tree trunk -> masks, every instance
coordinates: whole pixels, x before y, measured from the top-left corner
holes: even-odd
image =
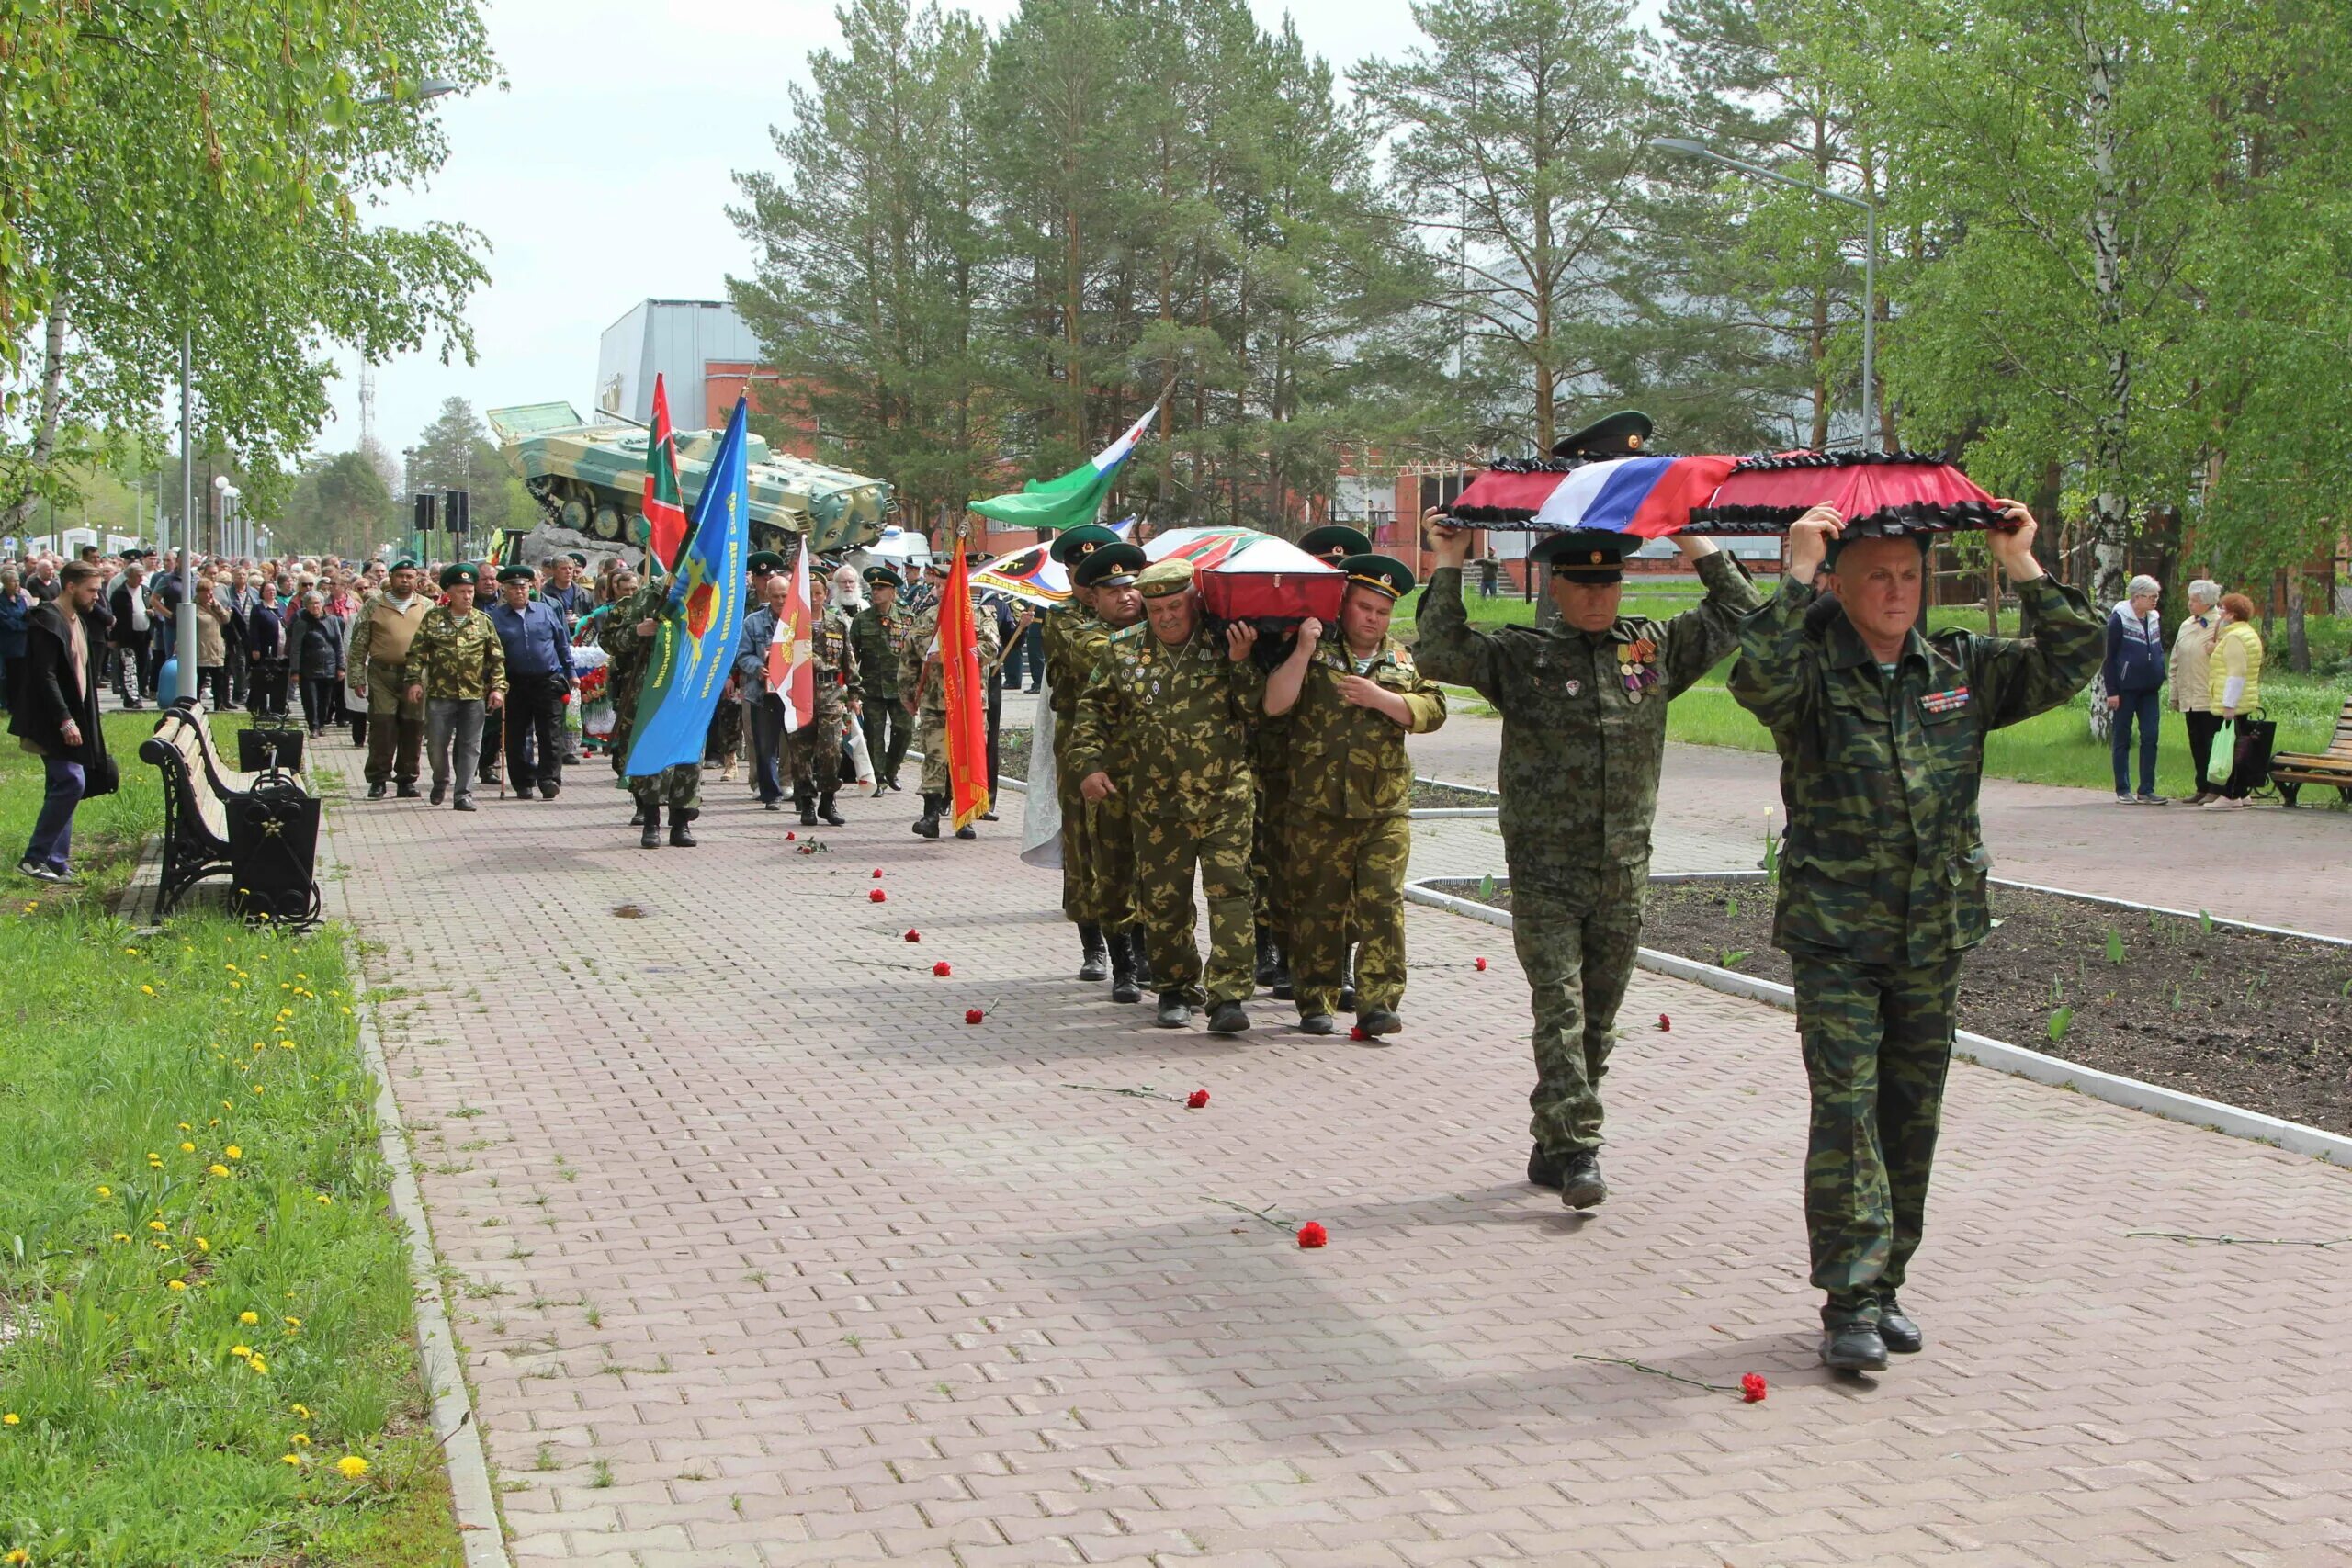
[[[2286,612],[2289,669],[2296,674],[2309,674],[2311,670],[2311,654],[2306,625],[2304,579],[2301,570],[2291,570],[2285,573],[2284,597]]]
[[[26,465],[25,491],[0,517],[0,534],[20,535],[37,502],[39,479],[52,460],[62,421],[63,357],[68,321],[66,301],[62,293],[52,303],[46,323],[43,364],[33,440]]]
[[[2124,484],[2129,459],[2128,427],[2133,367],[2122,333],[2124,295],[2121,221],[2122,183],[2116,165],[2119,134],[2114,122],[2117,62],[2110,47],[2091,42],[2086,23],[2077,22],[2077,35],[2085,55],[2087,75],[2087,126],[2094,181],[2087,227],[2092,254],[2096,317],[2106,349],[2107,393],[2094,423],[2089,457],[2096,486],[2090,514],[2095,565],[2091,596],[2099,604],[2120,600],[2129,577],[2130,509]]]

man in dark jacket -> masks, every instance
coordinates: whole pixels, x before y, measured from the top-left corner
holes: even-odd
[[[2107,618],[2101,674],[2110,716],[2110,742],[2117,803],[2133,804],[2128,764],[2135,728],[2139,738],[2139,804],[2161,806],[2168,802],[2157,793],[2156,778],[2161,690],[2165,679],[2167,660],[2157,606],[2161,587],[2154,578],[2140,574],[2130,581],[2127,598],[2114,606]]]
[[[279,601],[274,581],[265,577],[242,621],[246,655],[248,707],[255,716],[286,716],[288,678],[287,607]]]
[[[107,635],[118,650],[114,687],[126,711],[137,711],[146,698],[153,694],[158,662],[153,656],[154,632],[149,604],[150,586],[142,558],[132,558],[127,562],[119,583],[108,598],[112,622]]]
[[[46,785],[43,804],[18,870],[24,875],[51,884],[71,882],[69,861],[73,817],[85,795],[109,793],[115,783],[99,717],[99,692],[102,682],[101,633],[95,615],[104,579],[97,567],[76,561],[59,570],[59,596],[35,612],[28,622],[26,657],[8,731],[44,761]]]

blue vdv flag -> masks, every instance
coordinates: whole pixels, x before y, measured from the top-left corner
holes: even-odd
[[[740,397],[691,515],[689,538],[680,557],[656,636],[656,645],[639,695],[626,772],[631,778],[654,774],[672,765],[701,765],[709,724],[729,677],[744,614],[748,547],[747,402]]]

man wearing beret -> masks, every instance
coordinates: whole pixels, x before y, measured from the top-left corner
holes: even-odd
[[[1678,536],[1673,542],[1706,588],[1702,604],[1667,621],[1620,615],[1624,536],[1586,531],[1550,534],[1528,554],[1531,569],[1547,570],[1557,618],[1546,626],[1474,631],[1463,608],[1461,573],[1472,534],[1428,512],[1438,563],[1420,607],[1417,654],[1425,675],[1476,689],[1502,716],[1500,825],[1510,881],[1515,948],[1531,987],[1535,1065],[1529,1181],[1559,1188],[1569,1208],[1589,1209],[1608,1196],[1598,1161],[1603,1120],[1599,1087],[1616,1037],[1614,1025],[1637,955],[1668,705],[1732,649],[1740,615],[1758,601],[1743,569],[1706,539]]]
[[[901,791],[899,776],[912,736],[909,717],[899,703],[899,661],[915,618],[898,603],[903,581],[891,568],[876,564],[862,573],[869,601],[852,622],[851,638],[861,680],[862,712],[871,760],[880,786]]]
[[[532,596],[533,573],[520,563],[500,569],[500,600],[488,613],[504,655],[508,691],[503,711],[503,736],[508,777],[519,798],[528,798],[535,784],[543,799],[553,800],[560,792],[564,757],[562,715],[567,699],[577,683],[566,618],[552,598]]]
[[[1413,771],[1404,737],[1433,731],[1447,716],[1443,692],[1418,671],[1412,654],[1388,635],[1395,602],[1413,587],[1412,573],[1399,561],[1366,551],[1342,563],[1348,581],[1336,626],[1328,631],[1312,616],[1302,622],[1293,651],[1268,679],[1264,708],[1271,716],[1288,716],[1289,788],[1283,837],[1288,855],[1290,962],[1304,1032],[1332,1034],[1351,935],[1363,943],[1357,965],[1358,1028],[1376,1044],[1403,1027],[1399,1009],[1406,981],[1403,896],[1409,849]]]
[[[2021,502],[1995,501],[2008,521],[1985,535],[1992,555],[2018,593],[2030,634],[2012,639],[1948,629],[1922,638],[1914,628],[1926,582],[1925,536],[1848,537],[1838,510],[1819,505],[1790,527],[1789,563],[1777,595],[1742,622],[1731,694],[1773,732],[1787,820],[1773,941],[1790,955],[1812,1109],[1804,1189],[1813,1285],[1824,1292],[1822,1360],[1839,1371],[1876,1371],[1924,1341],[1897,1295],[1919,1242],[1951,1049],[1962,955],[1989,934],[1986,856],[1977,807],[1985,735],[2071,700],[2101,667],[2104,626],[2079,592],[2052,583],[2030,552],[2037,524]],[[1812,615],[1826,590],[1838,613]]]
[[[1104,859],[1095,845],[1102,820],[1080,793],[1080,777],[1067,766],[1078,703],[1110,633],[1094,610],[1094,590],[1082,576],[1083,568],[1100,552],[1122,545],[1116,533],[1090,523],[1066,530],[1055,538],[1048,554],[1068,570],[1073,586],[1070,600],[1047,609],[1041,624],[1040,645],[1046,672],[1048,707],[1054,718],[1053,745],[1060,831],[1063,913],[1078,929],[1082,942],[1079,979],[1099,982],[1110,972],[1106,931],[1126,925],[1131,910],[1126,888],[1103,888],[1097,881]]]
[[[1249,726],[1263,701],[1264,677],[1251,660],[1256,628],[1238,622],[1218,637],[1208,628],[1189,562],[1169,558],[1148,567],[1136,580],[1148,622],[1113,634],[1079,702],[1069,756],[1085,800],[1098,803],[1122,791],[1109,773],[1117,745],[1127,749],[1138,915],[1146,928],[1161,1027],[1185,1028],[1196,1006],[1208,1005],[1210,1032],[1231,1035],[1250,1027],[1244,1004],[1255,991],[1250,858],[1253,810]],[[1208,904],[1211,948],[1205,976],[1195,942],[1194,866]]]
[[[439,578],[447,600],[425,613],[411,643],[402,676],[409,701],[424,704],[427,743],[434,776],[429,803],[440,805],[451,786],[454,741],[455,810],[472,811],[471,791],[485,714],[501,708],[505,684],[503,644],[488,615],[473,606],[480,569],[465,562],[446,567]]]
[[[1075,880],[1088,901],[1079,906],[1107,946],[1114,1002],[1136,1003],[1151,976],[1145,929],[1136,917],[1136,878],[1132,816],[1133,759],[1120,736],[1114,735],[1102,761],[1114,788],[1100,801],[1087,801],[1075,778],[1057,777],[1083,819],[1073,834],[1069,815],[1064,816],[1063,851],[1088,857],[1082,875]],[[1140,622],[1145,615],[1136,576],[1147,564],[1143,550],[1130,543],[1115,541],[1088,552],[1071,571],[1074,594],[1082,594],[1091,613],[1061,650],[1080,690],[1102,660],[1112,636]],[[1057,750],[1069,744],[1057,723]],[[1073,883],[1065,862],[1065,896]],[[1083,965],[1080,978],[1092,977]]]
[[[946,728],[945,698],[939,655],[938,620],[943,606],[939,599],[953,568],[948,561],[933,558],[925,568],[933,597],[915,616],[900,655],[899,687],[901,706],[915,716],[917,738],[923,750],[923,814],[911,826],[916,835],[937,839],[943,814],[949,813],[953,801]],[[994,617],[980,608],[977,588],[970,592],[979,665],[984,672],[993,664],[1001,649]],[[977,839],[976,830],[968,823],[954,835],[964,840]]]
[[[431,604],[418,591],[419,570],[413,558],[396,558],[379,591],[368,596],[355,615],[346,660],[352,692],[367,703],[368,756],[364,769],[370,799],[380,799],[396,781],[400,798],[414,798],[424,728],[423,704],[408,700],[402,671],[412,643]]]

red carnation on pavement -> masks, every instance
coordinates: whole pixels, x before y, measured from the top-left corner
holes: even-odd
[[[1371,1038],[1365,1029],[1359,1025],[1351,1027],[1348,1037],[1353,1042],[1364,1042]]]
[[[918,930],[910,928],[904,934],[904,940],[909,942],[919,942],[922,939]]]
[[[1189,1094],[1185,1102],[1189,1109],[1202,1109],[1209,1103],[1210,1098],[1209,1090],[1202,1089],[1195,1089]]]
[[[879,867],[875,867],[871,874],[875,880],[880,880],[884,874],[883,869]]]
[[[887,894],[883,889],[876,888],[870,891],[869,897],[871,902],[879,903],[887,901]]]
[[[1662,1011],[1658,1016],[1657,1027],[1659,1032],[1670,1032],[1671,1028],[1670,1017]]]
[[[935,977],[948,977],[952,972],[952,967],[948,961],[943,960],[934,963],[932,972]]]
[[[1479,972],[1485,972],[1488,966],[1488,960],[1484,956],[1474,957],[1474,968]]]
[[[1309,1221],[1302,1225],[1297,1234],[1297,1245],[1303,1248],[1320,1248],[1328,1244],[1328,1233],[1325,1226],[1318,1222]]]
[[[795,841],[797,835],[794,831],[787,831],[786,838],[787,842]]]
[[[1762,1375],[1751,1372],[1743,1375],[1740,1381],[1740,1391],[1744,1402],[1748,1404],[1760,1403],[1767,1397],[1768,1388],[1767,1381]]]
[[[965,1015],[965,1021],[969,1025],[977,1025],[983,1021],[985,1015],[983,1009],[974,1007],[967,1010]]]

